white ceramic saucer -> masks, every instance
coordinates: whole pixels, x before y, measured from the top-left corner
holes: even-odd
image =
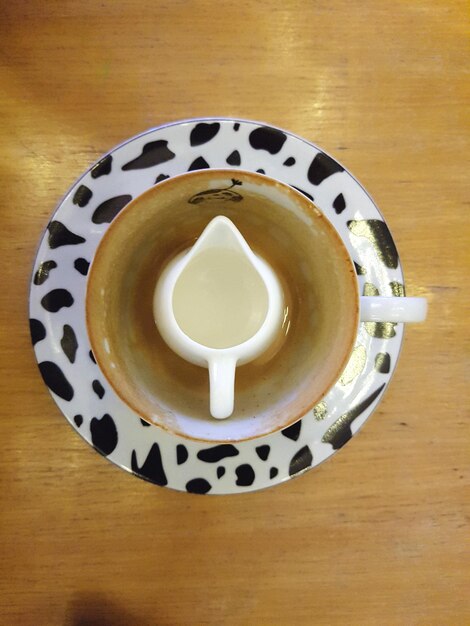
[[[30,314],[31,334],[40,371],[56,403],[75,430],[91,445],[118,466],[159,485],[187,492],[217,494],[241,493],[273,486],[316,466],[336,452],[356,433],[378,404],[396,365],[403,336],[403,325],[390,323],[362,323],[353,355],[341,378],[322,403],[296,424],[279,433],[235,445],[212,445],[184,440],[145,423],[116,396],[93,359],[86,331],[84,303],[87,271],[98,244],[112,219],[130,200],[166,178],[194,169],[231,167],[261,172],[294,186],[311,198],[333,223],[354,259],[362,292],[371,295],[404,295],[403,277],[395,245],[383,218],[365,190],[340,164],[313,144],[287,132],[257,122],[217,118],[182,121],[153,129],[131,139],[112,150],[81,177],[60,202],[41,241],[35,262],[30,292]]]

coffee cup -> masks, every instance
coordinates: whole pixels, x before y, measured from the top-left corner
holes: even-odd
[[[422,321],[426,313],[426,302],[420,298],[361,296],[353,262],[340,236],[326,217],[310,200],[293,188],[263,175],[237,170],[201,170],[177,176],[162,182],[135,199],[115,218],[102,239],[89,272],[86,302],[87,328],[94,355],[107,380],[124,402],[145,421],[185,438],[213,442],[236,442],[263,436],[284,428],[300,419],[324,397],[340,377],[354,348],[360,321],[389,322]],[[264,261],[277,278],[282,292],[282,313],[277,331],[262,353],[236,368],[233,411],[227,419],[215,420],[209,410],[209,377],[204,364],[177,354],[155,320],[154,300],[158,281],[174,260],[189,253],[208,224],[218,216],[230,220],[258,258]],[[187,314],[191,316],[190,302]]]

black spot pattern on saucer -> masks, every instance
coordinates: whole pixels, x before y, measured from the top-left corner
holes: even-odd
[[[74,304],[74,300],[71,294],[68,290],[64,289],[54,289],[46,294],[41,300],[41,304],[45,310],[54,313],[60,310],[61,308],[70,307]]]
[[[262,461],[266,461],[268,459],[270,452],[270,446],[268,445],[260,445],[262,446],[257,446],[255,449],[256,453],[258,456]]]
[[[173,159],[175,155],[168,147],[168,141],[164,140],[158,140],[145,144],[140,155],[122,166],[122,170],[126,171],[130,170],[145,169],[167,162]]]
[[[91,178],[96,179],[104,175],[111,174],[113,157],[111,155],[107,155],[100,160],[91,170]]]
[[[95,210],[92,216],[92,222],[96,224],[110,223],[123,208],[132,200],[132,196],[127,194],[117,196],[109,199],[100,204]]]
[[[249,144],[256,150],[264,150],[273,155],[279,153],[283,146],[287,138],[283,132],[278,129],[266,126],[259,127],[252,131],[249,136]]]
[[[217,122],[211,123],[202,122],[197,124],[192,130],[190,134],[190,146],[196,146],[201,145],[206,143],[213,139],[220,129],[220,123]]]
[[[75,362],[76,353],[78,346],[77,338],[73,329],[70,325],[67,324],[63,326],[63,333],[60,342],[63,351],[66,356],[71,363]]]
[[[290,186],[295,189],[299,192],[303,194],[305,196],[311,201],[313,202],[314,200],[313,196],[304,190],[300,188],[293,185]]]
[[[41,285],[49,278],[49,274],[51,270],[57,267],[57,263],[53,260],[49,260],[41,263],[36,272],[34,276],[34,280],[33,281],[35,285]]]
[[[344,171],[344,168],[326,154],[319,152],[314,158],[307,173],[308,179],[313,185],[318,185],[324,181],[328,177],[336,173]]]
[[[299,421],[286,428],[281,431],[283,436],[287,437],[293,441],[297,441],[300,435],[302,423],[300,419]]]
[[[388,227],[384,221],[375,219],[370,219],[366,220],[353,220],[346,222],[350,232],[359,237],[364,237],[370,241],[374,248],[379,258],[387,268],[394,269],[398,268],[398,253],[395,244]]]
[[[99,380],[95,379],[92,383],[92,388],[96,395],[101,399],[105,396],[105,391],[102,385]]]
[[[290,462],[289,467],[289,475],[292,476],[312,466],[313,460],[313,456],[311,451],[308,446],[304,446],[293,456]]]
[[[403,297],[406,295],[405,292],[405,285],[397,281],[393,281],[389,283],[389,285],[393,296],[398,297]]]
[[[235,471],[237,476],[236,485],[245,487],[252,485],[255,479],[255,472],[250,464],[243,464],[238,466]]]
[[[239,123],[235,123],[233,126],[233,129],[236,133],[239,130],[240,126],[240,124]]]
[[[384,389],[386,383],[384,383],[364,400],[341,416],[326,432],[322,438],[322,442],[331,444],[334,450],[337,450],[344,446],[352,437],[351,425],[354,420],[358,417],[374,402]]]
[[[137,455],[135,450],[132,451],[131,460],[131,470],[144,478],[160,486],[165,486],[168,482],[163,466],[159,444],[154,442],[142,466],[140,468],[137,462]]]
[[[77,205],[82,208],[86,206],[89,202],[93,195],[92,191],[88,187],[84,185],[80,185],[74,195],[72,200],[73,204]]]
[[[90,423],[90,431],[93,445],[104,455],[106,456],[112,453],[116,447],[118,442],[118,434],[114,420],[109,414],[104,414],[102,418],[93,417]]]
[[[178,444],[176,448],[177,464],[177,465],[181,465],[185,463],[187,461],[188,457],[188,451],[186,447],[182,444]]]
[[[219,466],[216,471],[218,480],[219,479],[222,478],[225,474],[226,470],[225,467],[221,466]]]
[[[58,365],[50,361],[43,361],[38,364],[40,372],[45,383],[51,391],[61,398],[67,401],[73,400],[74,394],[73,388]]]
[[[296,159],[293,157],[289,157],[284,161],[283,165],[287,167],[291,167],[292,166],[296,163]]]
[[[256,172],[261,174],[265,174],[265,170],[261,168],[260,168],[256,170]]]
[[[275,478],[278,474],[279,471],[277,467],[271,467],[270,470],[269,474],[270,478],[271,479]]]
[[[155,184],[157,184],[171,177],[168,176],[170,175],[160,174],[159,174],[155,180]]]
[[[375,360],[375,368],[379,373],[386,374],[390,372],[391,365],[391,361],[390,354],[386,352],[381,352],[376,355]]]
[[[77,258],[74,262],[74,268],[81,274],[85,276],[89,273],[88,272],[90,264],[86,259],[82,258]]]
[[[396,327],[397,322],[365,322],[364,327],[367,333],[371,336],[377,338],[386,339],[390,339],[396,336],[395,325]]]
[[[80,414],[78,414],[73,417],[74,422],[78,429],[82,425],[83,421],[83,416]]]
[[[207,493],[211,490],[212,486],[206,479],[202,478],[194,478],[186,483],[186,491],[190,493],[199,494],[203,495]]]
[[[197,170],[206,169],[210,167],[206,160],[201,156],[194,160],[191,164],[188,169],[188,171],[193,171]]]
[[[32,318],[29,321],[31,338],[33,346],[40,341],[42,341],[46,336],[46,330],[44,326],[41,321],[36,319]]]
[[[346,203],[344,197],[342,193],[338,194],[333,202],[333,209],[334,207],[336,214],[340,214],[344,211],[346,207]]]
[[[150,427],[151,425],[151,424],[140,418],[140,422],[143,427]]]
[[[91,361],[95,364],[96,364],[96,361],[93,353],[91,349],[89,352],[89,357]]]
[[[239,166],[241,163],[241,158],[240,154],[238,150],[234,150],[226,159],[226,161],[229,165],[234,166]]]
[[[50,249],[54,249],[68,245],[76,245],[86,242],[85,238],[75,234],[59,221],[54,220],[49,223],[47,228],[49,232],[48,241]]]
[[[231,444],[222,444],[201,450],[197,454],[197,458],[205,462],[210,463],[216,463],[220,461],[225,458],[236,456],[239,454],[239,450],[235,446]]]
[[[357,276],[358,275],[366,275],[367,273],[367,272],[366,268],[365,268],[354,261],[354,264]]]

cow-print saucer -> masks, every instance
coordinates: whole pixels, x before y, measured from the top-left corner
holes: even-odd
[[[299,422],[275,434],[234,445],[213,445],[186,440],[141,421],[115,394],[93,359],[86,331],[84,304],[87,272],[100,239],[115,216],[133,198],[164,179],[191,170],[207,168],[235,168],[260,172],[294,186],[314,201],[336,227],[354,261],[362,294],[404,295],[403,277],[395,244],[383,218],[365,190],[344,167],[313,144],[290,133],[252,121],[212,118],[182,121],[152,129],[121,144],[90,168],[69,190],[57,208],[40,243],[34,267],[30,293],[30,324],[32,341],[41,374],[59,408],[76,431],[99,452],[120,467],[156,484],[187,492],[206,494],[242,493],[276,485],[320,464],[352,438],[377,406],[396,365],[403,336],[403,324],[362,322],[350,362],[328,396]]]

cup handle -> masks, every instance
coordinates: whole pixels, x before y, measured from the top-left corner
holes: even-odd
[[[362,322],[421,322],[426,319],[427,311],[427,299],[419,297],[398,297],[392,296],[388,297],[380,296],[360,296],[360,318]]]
[[[236,359],[228,357],[212,358],[208,363],[209,375],[210,397],[210,412],[213,417],[219,419],[224,419],[228,417],[233,413],[234,405],[234,395],[235,373],[237,363]]]

